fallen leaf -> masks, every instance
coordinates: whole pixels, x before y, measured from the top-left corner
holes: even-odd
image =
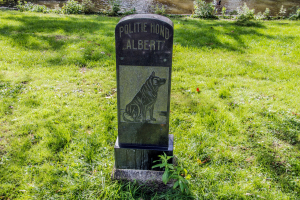
[[[247,157],[246,161],[249,162],[253,160],[254,156],[252,156],[248,158]]]
[[[294,112],[292,112],[292,114],[297,116],[300,115]]]

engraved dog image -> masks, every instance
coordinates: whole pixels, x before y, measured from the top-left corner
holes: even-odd
[[[151,75],[150,75],[142,86],[138,93],[135,95],[131,102],[126,105],[125,112],[123,113],[123,117],[124,121],[131,122],[139,122],[142,118],[142,122],[149,121],[155,121],[157,120],[153,117],[154,105],[157,99],[158,90],[160,86],[164,85],[166,83],[166,79],[155,76],[155,72],[153,71]],[[150,114],[150,119],[148,120],[146,119],[147,113],[148,111]]]

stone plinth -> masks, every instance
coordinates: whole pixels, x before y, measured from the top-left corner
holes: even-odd
[[[148,170],[152,170],[152,166],[156,164],[152,162],[159,159],[159,155],[163,155],[165,153],[169,156],[173,156],[173,136],[171,133],[169,136],[169,145],[168,149],[156,148],[151,147],[149,148],[145,147],[141,148],[121,148],[118,144],[118,138],[115,145],[115,167],[118,169],[131,169]],[[155,168],[154,170],[161,171],[159,170],[163,170],[159,168]],[[174,159],[170,159],[170,163],[172,163]]]

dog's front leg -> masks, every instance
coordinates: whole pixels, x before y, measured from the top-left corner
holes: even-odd
[[[146,120],[146,106],[143,106],[142,111],[142,122],[145,122]]]
[[[150,119],[151,121],[155,121],[157,120],[153,117],[154,105],[152,105],[149,110],[150,112]]]

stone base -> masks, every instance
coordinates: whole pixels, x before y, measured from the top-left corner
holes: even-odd
[[[159,160],[159,155],[163,155],[165,153],[169,156],[173,156],[173,138],[174,138],[172,134],[170,134],[169,137],[169,145],[168,149],[154,148],[146,148],[148,147],[142,148],[138,147],[134,148],[123,148],[119,147],[118,138],[115,145],[115,167],[118,171],[119,169],[123,169],[148,170],[154,170],[159,171],[163,169],[157,168],[152,169],[152,165],[153,166],[158,163],[153,163],[153,161],[158,160]],[[172,163],[174,159],[170,159],[170,163]]]
[[[123,169],[118,169],[114,168],[112,175],[112,179],[115,180],[127,181],[132,182],[136,181],[139,184],[148,187],[150,186],[153,190],[157,190],[161,191],[169,188],[173,186],[175,182],[171,180],[166,186],[162,181],[162,176],[164,172],[163,171],[143,170]]]

